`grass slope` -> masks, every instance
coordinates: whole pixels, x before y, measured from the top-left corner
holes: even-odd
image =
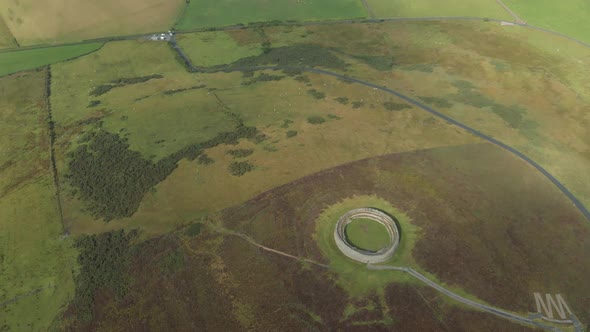
[[[571,0],[563,1],[558,3],[546,0],[504,0],[507,6],[529,24],[534,25],[556,31],[574,38],[590,43],[590,32],[588,28],[588,17],[590,17],[590,2],[583,0]]]
[[[192,0],[185,11],[184,15],[177,24],[176,28],[182,30],[197,28],[233,25],[240,23],[245,24],[253,22],[280,20],[289,20],[306,21],[365,17],[366,13],[360,1],[354,0],[335,0],[311,1],[277,0],[273,1],[263,0],[225,0],[221,1],[211,0],[198,1]]]
[[[206,32],[197,34],[181,35],[177,36],[178,43],[187,54],[191,55],[191,60],[195,66],[208,67],[217,65],[228,64],[245,57],[253,56],[261,54],[262,50],[259,43],[254,43],[246,45],[240,45],[235,39],[231,37],[229,33],[222,31],[215,31],[213,32]]]
[[[172,26],[184,4],[183,0],[133,0],[122,2],[114,0],[97,1],[85,0],[60,0],[40,3],[33,0],[21,0],[8,3],[0,8],[0,12],[13,34],[21,45],[29,45],[47,43],[57,43],[77,41],[94,38],[161,31],[168,30]]]
[[[44,48],[0,53],[0,76],[16,72],[35,68],[54,63],[70,59],[93,52],[103,45],[99,43],[92,43],[79,45]]]
[[[3,93],[3,97],[0,101],[0,132],[2,136],[11,138],[0,142],[0,168],[2,172],[0,185],[0,303],[9,302],[0,307],[0,328],[10,330],[47,330],[55,317],[72,294],[73,289],[72,270],[75,266],[75,250],[71,248],[72,239],[62,237],[62,229],[49,162],[49,136],[43,97],[45,90],[45,71],[22,73],[8,77],[0,78],[0,89]]]
[[[444,16],[459,16],[484,17],[511,20],[511,16],[499,5],[494,1],[453,0],[449,1],[427,0],[366,0],[373,12],[378,17],[421,17]]]

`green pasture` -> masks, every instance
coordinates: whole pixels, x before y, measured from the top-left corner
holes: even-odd
[[[93,52],[100,48],[103,45],[100,43],[85,44],[68,46],[52,47],[4,52],[0,52],[0,76],[16,72],[35,68],[54,63],[70,59]]]
[[[390,242],[389,234],[384,226],[373,220],[364,218],[360,218],[354,220],[346,226],[345,233],[347,240],[356,247],[359,248],[372,251],[377,251],[387,246]]]
[[[45,71],[33,71],[0,78],[0,90],[2,94],[0,101],[0,133],[5,139],[0,144],[0,249],[0,330],[19,331],[46,331],[73,291],[72,270],[75,266],[76,252],[72,247],[72,239],[64,236],[49,164],[48,129],[44,100],[45,84]]]
[[[215,31],[211,32],[206,32],[182,35],[178,35],[177,39],[179,44],[186,53],[190,55],[191,60],[195,66],[207,67],[217,65],[228,64],[245,57],[254,56],[258,55],[262,53],[261,44],[262,40],[258,43],[243,45],[238,44],[227,32],[221,31]]]
[[[366,0],[376,17],[428,17],[451,16],[464,16],[503,19],[513,21],[512,17],[498,4],[494,1],[452,0],[445,1],[431,0]]]
[[[176,25],[176,29],[183,30],[199,28],[226,26],[238,24],[247,24],[253,22],[266,22],[276,20],[288,20],[305,21],[345,19],[366,17],[366,12],[361,2],[357,0],[333,0],[311,1],[279,0],[224,0],[220,1],[210,0],[199,1],[191,0],[186,9],[184,15]]]
[[[557,2],[546,0],[504,0],[505,4],[518,15],[522,19],[529,24],[556,31],[571,37],[590,43],[590,31],[589,27],[590,9],[590,2],[586,0],[569,0]]]
[[[73,293],[72,269],[76,267],[76,252],[72,245],[72,239],[63,236],[50,172],[47,170],[46,174],[18,190],[0,198],[0,256],[3,262],[0,277],[0,303],[14,299],[15,301],[0,307],[0,326],[7,326],[9,330],[46,331]]]

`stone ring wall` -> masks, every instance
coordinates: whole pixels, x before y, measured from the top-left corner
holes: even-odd
[[[392,218],[381,211],[371,208],[360,208],[349,211],[339,218],[334,231],[334,239],[338,247],[344,255],[356,261],[364,263],[380,263],[389,259],[394,253],[399,243],[399,230],[396,223]],[[346,236],[345,231],[346,226],[359,217],[373,220],[383,225],[386,229],[390,237],[390,242],[389,246],[383,248],[376,252],[364,250],[356,247],[349,242]]]

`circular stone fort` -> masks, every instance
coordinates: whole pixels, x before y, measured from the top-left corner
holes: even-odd
[[[389,216],[383,212],[373,208],[358,208],[347,212],[339,218],[334,231],[334,237],[336,244],[343,254],[356,261],[364,263],[379,263],[388,260],[394,253],[399,243],[399,230],[394,220]],[[388,245],[376,251],[371,251],[354,246],[349,240],[346,235],[346,227],[356,219],[369,219],[378,223],[384,226],[388,233],[390,240]]]

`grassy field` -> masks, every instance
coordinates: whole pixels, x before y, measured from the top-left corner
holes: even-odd
[[[380,224],[370,219],[359,218],[361,219],[355,220],[345,227],[345,231],[346,237],[350,243],[359,248],[373,251],[377,251],[385,247],[391,242],[386,228]]]
[[[227,32],[221,31],[216,31],[212,32],[206,32],[197,34],[181,35],[177,36],[178,43],[182,47],[184,51],[191,55],[191,60],[195,66],[207,67],[231,63],[244,57],[259,55],[262,51],[260,44],[255,42],[244,45],[242,45]],[[255,41],[257,36],[250,36]],[[237,33],[233,32],[234,36]]]
[[[176,29],[183,30],[195,28],[235,25],[240,23],[245,24],[253,22],[266,22],[276,20],[288,20],[305,21],[354,18],[361,18],[367,15],[361,2],[356,0],[344,0],[312,1],[308,2],[289,0],[270,1],[262,0],[251,0],[247,1],[227,0],[219,1],[207,0],[205,1],[191,1],[185,11],[184,15],[176,25]]]
[[[586,206],[590,206],[590,192],[582,175],[590,163],[590,157],[587,152],[590,142],[582,124],[586,122],[584,109],[590,102],[590,84],[586,78],[590,73],[590,50],[572,42],[536,31],[510,27],[502,27],[495,23],[477,22],[397,22],[393,23],[354,26],[320,27],[309,27],[301,29],[270,28],[265,31],[273,46],[282,39],[304,43],[311,43],[328,48],[338,48],[350,55],[367,59],[388,59],[394,63],[389,69],[377,70],[369,63],[358,63],[347,68],[347,74],[393,88],[412,96],[466,124],[519,149],[552,173],[583,201]],[[462,88],[462,80],[471,83]],[[479,43],[484,37],[489,43]]]
[[[445,1],[443,2],[435,0],[415,0],[411,1],[399,0],[366,0],[376,17],[425,17],[448,16],[457,16],[484,17],[509,20],[513,21],[512,17],[498,4],[494,1],[481,1],[459,0]]]
[[[0,325],[3,329],[14,330],[46,330],[66,303],[73,290],[72,270],[75,266],[75,251],[71,247],[72,239],[62,237],[62,228],[49,163],[49,136],[43,97],[45,90],[45,71],[23,73],[9,77],[0,78],[0,87],[3,97],[0,103],[0,131],[5,139],[0,146],[0,168],[2,172],[0,183],[0,258],[2,269],[0,277]]]
[[[207,150],[206,154],[215,161],[210,165],[188,160],[180,161],[176,170],[165,180],[146,195],[136,214],[124,222],[127,227],[141,226],[145,231],[160,233],[208,212],[210,213],[243,201],[260,192],[318,170],[372,155],[447,144],[473,142],[473,138],[433,119],[424,114],[417,115],[409,110],[394,113],[381,106],[388,98],[378,91],[363,89],[333,79],[315,75],[305,75],[308,84],[275,72],[256,74],[252,77],[242,77],[241,73],[188,75],[177,64],[177,72],[154,71],[165,74],[164,78],[118,88],[100,97],[101,104],[95,108],[79,108],[91,99],[86,93],[93,88],[72,82],[90,82],[92,76],[97,84],[131,73],[112,72],[108,78],[96,79],[93,68],[84,66],[84,58],[66,64],[54,66],[54,90],[53,105],[59,139],[60,170],[67,172],[65,153],[75,147],[81,132],[93,128],[83,124],[94,117],[100,117],[104,128],[112,132],[118,132],[128,140],[130,148],[155,161],[185,146],[215,135],[215,130],[230,130],[232,119],[237,116],[245,125],[257,127],[261,134],[267,135],[262,141],[245,140],[234,146],[219,146]],[[79,209],[80,205],[74,198],[66,204],[65,210],[69,220],[77,220],[72,225],[72,232],[93,232],[120,227],[121,223],[99,224]],[[227,153],[231,149],[251,149],[254,153],[245,159],[256,166],[255,170],[239,177],[231,176],[226,168],[237,159]],[[177,84],[177,89],[204,83],[209,90],[199,89],[169,96],[159,94],[137,101],[141,97],[150,94],[164,84]],[[277,81],[259,81],[242,85],[264,75],[285,76]],[[320,89],[326,95],[321,99],[317,99],[307,92],[313,87]],[[307,122],[314,116],[321,116],[325,122],[319,125]],[[419,128],[425,121],[431,130],[425,136]],[[344,105],[335,99],[344,96],[350,99],[350,104]],[[341,133],[353,127],[355,131],[343,140]],[[366,106],[354,108],[353,102],[363,100]],[[296,162],[306,166],[295,169],[289,166]],[[185,112],[186,105],[202,105],[191,107],[192,112]],[[107,47],[92,56],[101,57]],[[76,73],[76,80],[68,79],[70,73]],[[204,126],[208,118],[212,118],[209,127]],[[296,136],[288,137],[288,131],[296,132]],[[413,137],[407,141],[401,137]],[[236,188],[229,192],[225,188]],[[159,112],[167,108],[167,113]]]
[[[30,0],[23,0],[8,3],[0,9],[0,15],[4,17],[5,22],[21,45],[27,45],[70,42],[93,38],[163,31],[170,30],[184,5],[184,1],[180,0],[165,1],[161,0],[137,0],[127,1],[123,3],[111,0],[98,2],[92,1],[63,0],[41,3]]]
[[[102,46],[102,44],[96,43],[91,44],[46,48],[0,53],[0,76],[24,70],[32,69],[57,62],[63,61],[93,52]]]
[[[590,33],[587,28],[587,19],[590,14],[590,3],[583,0],[570,0],[561,3],[557,3],[545,0],[536,1],[530,0],[506,0],[505,4],[525,21],[529,24],[553,30],[588,43],[590,43]]]
[[[3,19],[0,14],[0,49],[16,47],[17,46],[15,42],[15,40],[10,31],[8,27],[5,23]]]

